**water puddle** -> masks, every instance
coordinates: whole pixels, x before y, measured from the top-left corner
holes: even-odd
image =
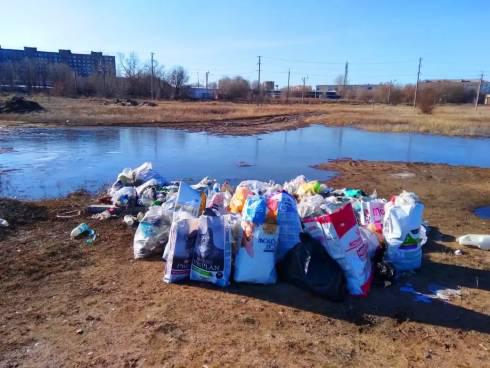
[[[327,180],[333,173],[312,168],[312,165],[344,157],[356,159],[392,161],[440,163],[474,166],[490,167],[490,139],[482,139],[425,135],[419,134],[370,132],[348,127],[327,127],[320,124],[292,131],[283,131],[246,137],[224,136],[159,128],[139,127],[20,128],[0,129],[0,145],[3,149],[0,155],[0,196],[6,196],[32,199],[61,196],[78,189],[97,190],[103,185],[110,183],[124,167],[135,167],[146,161],[151,161],[156,169],[169,180],[188,179],[196,182],[205,176],[235,182],[249,178],[282,182],[303,173],[311,179]],[[399,179],[411,178],[411,172],[393,173]]]
[[[485,206],[487,207],[482,207],[475,209],[474,214],[475,212],[475,215],[482,219],[490,219],[490,206]]]

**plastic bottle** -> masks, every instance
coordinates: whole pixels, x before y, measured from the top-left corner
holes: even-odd
[[[129,215],[125,215],[123,221],[129,226],[133,226],[135,222],[135,218],[133,216]]]
[[[460,245],[466,245],[475,246],[483,250],[490,250],[490,235],[484,234],[468,234],[458,238],[457,240]]]
[[[88,232],[92,229],[85,223],[81,223],[71,231],[70,237],[73,238],[75,238],[86,232]]]

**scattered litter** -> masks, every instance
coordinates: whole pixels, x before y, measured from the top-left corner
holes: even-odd
[[[432,300],[437,299],[446,302],[450,301],[454,297],[461,297],[461,289],[455,289],[447,288],[443,286],[436,284],[429,284],[427,288],[429,291],[429,293],[425,293],[417,291],[410,283],[406,283],[404,286],[400,287],[400,291],[405,293],[414,294],[414,301],[428,304],[432,303]]]
[[[428,289],[430,292],[434,294],[434,297],[445,301],[449,301],[452,297],[461,297],[461,289],[455,289],[447,288],[443,286],[436,284],[429,284]]]
[[[457,249],[454,251],[454,255],[459,256],[463,255],[463,251],[461,249]]]
[[[96,234],[94,230],[87,224],[85,223],[81,223],[71,231],[70,236],[73,240],[84,235],[87,235],[88,239],[84,240],[88,245],[92,245],[96,239]]]
[[[411,172],[399,172],[401,173],[396,173],[390,174],[391,177],[401,179],[405,179],[412,178],[416,176],[416,174]]]
[[[127,225],[131,227],[138,221],[137,218],[131,215],[125,215],[123,219],[123,222],[127,224]]]
[[[73,218],[77,217],[81,215],[81,211],[79,210],[70,210],[72,211],[68,211],[58,212],[56,215],[57,218],[62,218],[64,219]]]
[[[237,165],[239,167],[250,167],[255,166],[254,164],[250,164],[250,163],[243,161],[239,161]]]
[[[483,250],[490,250],[490,235],[482,234],[468,234],[458,238],[457,240],[460,245],[465,245],[474,246],[479,248]]]
[[[3,227],[8,227],[9,225],[8,221],[4,219],[1,219],[0,217],[0,226]]]

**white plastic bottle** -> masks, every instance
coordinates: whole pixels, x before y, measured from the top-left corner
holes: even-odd
[[[483,250],[490,250],[490,235],[478,234],[468,234],[463,236],[462,236],[457,239],[460,245],[467,245],[474,246],[478,247]]]

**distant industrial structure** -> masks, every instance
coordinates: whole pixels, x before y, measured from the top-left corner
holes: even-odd
[[[61,49],[57,52],[38,51],[36,47],[26,47],[22,50],[10,49],[3,49],[0,45],[0,63],[16,62],[20,62],[24,60],[29,60],[41,64],[64,64],[69,66],[78,75],[84,77],[98,73],[111,74],[115,75],[116,71],[115,56],[104,55],[102,52],[92,52],[89,54],[72,53],[71,50],[63,50]]]
[[[442,84],[449,85],[458,86],[462,86],[465,91],[474,90],[478,90],[480,83],[480,79],[437,79],[435,80],[421,80],[420,83],[422,85],[431,86],[435,87]],[[482,94],[490,94],[490,81],[481,80],[480,93]]]

